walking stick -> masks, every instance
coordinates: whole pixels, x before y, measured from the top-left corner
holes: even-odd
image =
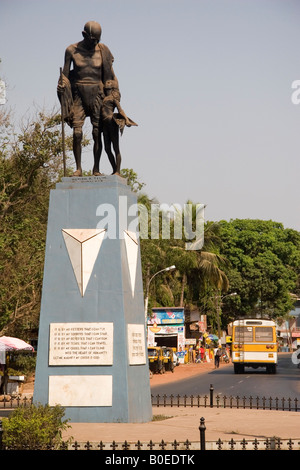
[[[65,146],[65,141],[64,122],[64,118],[63,105],[61,102],[61,114],[62,132],[62,139],[63,157],[63,168],[64,176],[66,176],[66,165]],[[60,68],[60,82],[62,86],[63,84],[63,79],[62,72],[62,68]]]

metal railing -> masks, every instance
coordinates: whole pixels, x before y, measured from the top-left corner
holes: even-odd
[[[223,408],[269,410],[292,411],[300,411],[300,405],[299,398],[274,397],[244,396],[228,396],[221,394],[216,394],[212,383],[209,390],[209,394],[205,395],[158,395],[151,395],[151,400],[152,406],[161,407],[198,407]],[[0,410],[12,410],[20,406],[30,406],[33,402],[33,397],[4,397],[0,404]]]
[[[3,409],[13,409],[22,406],[30,406],[33,402],[33,397],[29,397],[25,396],[24,397],[16,396],[11,396],[5,395],[0,402],[0,410]]]
[[[240,441],[232,439],[228,441],[223,441],[219,439],[213,442],[207,442],[205,434],[206,429],[205,418],[201,417],[199,427],[200,437],[198,442],[191,442],[187,439],[181,442],[175,440],[172,442],[166,442],[162,440],[158,442],[151,440],[148,442],[142,442],[138,441],[133,443],[126,440],[123,442],[104,442],[102,439],[97,442],[80,442],[76,441],[72,444],[62,443],[60,450],[111,450],[115,451],[120,450],[124,451],[139,450],[171,450],[175,452],[181,450],[187,451],[194,450],[279,450],[283,449],[294,450],[300,450],[300,441],[288,439],[284,440],[277,438],[268,438],[260,440],[256,439],[250,440],[243,439]],[[247,409],[266,410],[300,411],[299,398],[245,397],[235,397],[216,394],[214,390],[213,384],[211,384],[209,390],[209,394],[203,396],[197,395],[184,396],[176,395],[152,395],[152,406],[159,407],[189,407]],[[25,397],[21,398],[6,397],[0,404],[0,410],[12,411],[19,406],[30,406],[33,402],[32,398]],[[2,444],[2,424],[0,419],[0,450],[14,450],[5,448]]]
[[[244,409],[276,410],[287,411],[300,411],[299,397],[290,398],[282,397],[283,398],[273,397],[235,396],[228,396],[221,394],[215,394],[213,385],[211,383],[208,395],[201,396],[201,395],[164,395],[151,395],[152,406],[161,407],[182,407],[208,407]]]
[[[183,452],[190,451],[221,450],[300,450],[300,441],[297,439],[282,439],[278,437],[274,437],[261,439],[256,438],[251,440],[243,438],[242,440],[234,440],[233,438],[227,441],[220,439],[213,441],[206,441],[206,429],[205,418],[201,416],[199,428],[199,441],[195,442],[191,442],[187,439],[181,443],[175,440],[172,442],[167,442],[163,440],[159,442],[152,441],[146,442],[136,441],[138,442],[129,442],[126,440],[123,442],[103,442],[102,440],[98,442],[77,442],[71,443],[62,442],[60,448],[55,450],[77,450],[124,451],[131,451],[135,450],[139,451],[143,450],[159,452],[169,450],[173,451],[173,454],[182,456]],[[3,438],[2,423],[0,419],[0,451],[5,451],[14,450],[13,446],[12,448],[3,446]],[[24,450],[38,450],[37,448],[31,449],[24,448]],[[157,463],[162,463],[163,458]],[[50,446],[47,450],[53,450]]]

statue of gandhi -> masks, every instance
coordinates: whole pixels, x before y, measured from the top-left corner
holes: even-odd
[[[120,94],[117,79],[113,70],[113,63],[114,59],[108,47],[99,42],[101,37],[101,27],[99,23],[90,21],[84,25],[83,40],[66,48],[64,67],[57,88],[58,96],[61,103],[64,119],[73,129],[73,151],[76,164],[76,170],[73,176],[82,176],[81,156],[82,130],[86,117],[90,117],[94,144],[93,149],[94,157],[93,176],[101,175],[99,166],[102,149],[101,133],[104,135],[105,149],[113,169],[113,174],[120,174],[121,157],[118,143],[119,139],[119,130],[123,131],[124,126],[137,125],[128,118],[120,106]],[[113,145],[115,156],[111,150],[111,144]],[[119,113],[113,112],[116,106]]]

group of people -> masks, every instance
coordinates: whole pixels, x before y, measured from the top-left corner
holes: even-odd
[[[193,362],[197,363],[206,362],[207,360],[207,352],[204,346],[201,344],[202,345],[197,345],[195,349],[191,346],[190,346],[188,351],[189,357],[188,356],[189,362]],[[209,347],[208,351],[209,361],[210,359],[214,361],[215,368],[219,368],[220,362],[223,355],[223,352],[221,347],[217,346],[213,347]],[[225,356],[228,357],[227,353],[226,351]]]
[[[189,348],[188,353],[189,357],[188,355],[189,362],[195,363],[204,362],[205,360],[205,350],[203,346],[197,346],[195,350],[192,345]]]

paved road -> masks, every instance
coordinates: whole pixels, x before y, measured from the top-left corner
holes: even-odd
[[[225,368],[221,368],[180,382],[155,386],[151,389],[153,395],[159,394],[174,395],[208,395],[211,383],[213,386],[215,393],[220,395],[246,397],[253,396],[279,398],[296,398],[300,400],[300,370],[292,363],[290,354],[282,353],[279,357],[277,370],[277,374],[266,374],[265,369],[256,369],[246,368],[244,374],[234,374],[233,367],[229,366]]]

